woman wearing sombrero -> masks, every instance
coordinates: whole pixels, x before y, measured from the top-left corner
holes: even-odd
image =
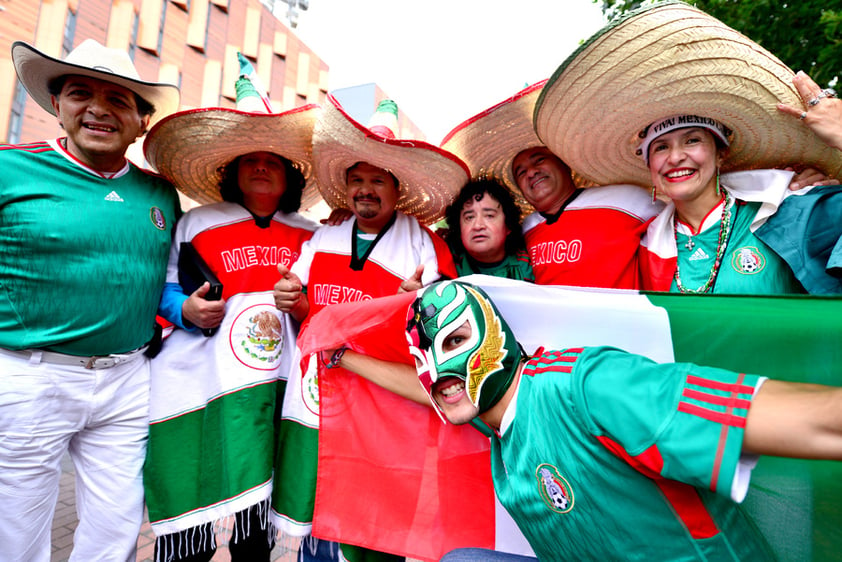
[[[272,288],[279,265],[290,267],[317,226],[297,214],[303,195],[312,201],[315,190],[305,188],[311,173],[312,132],[320,107],[312,104],[281,113],[251,112],[241,110],[259,97],[248,79],[238,79],[238,109],[213,108],[184,111],[163,120],[150,133],[144,145],[146,159],[185,195],[206,205],[189,210],[177,224],[160,311],[162,315],[176,326],[152,364],[149,446],[144,478],[150,523],[157,536],[155,560],[209,561],[216,550],[215,525],[229,517],[234,520],[229,549],[233,561],[269,561],[275,535],[270,513],[275,443],[275,407],[293,363],[297,326],[273,305]],[[187,289],[183,274],[189,270],[188,243],[222,284],[221,300],[208,301],[209,282]]]
[[[650,9],[632,12],[595,35],[563,64],[548,83],[536,106],[535,125],[539,136],[570,165],[596,183],[626,182],[652,186],[653,196],[669,200],[668,206],[649,226],[641,244],[641,284],[644,289],[696,293],[780,293],[804,291],[787,263],[757,237],[757,229],[773,216],[790,192],[793,173],[781,170],[758,170],[793,162],[818,168],[834,176],[842,169],[842,155],[822,144],[810,131],[776,110],[777,102],[800,103],[800,97],[791,85],[793,73],[770,53],[707,14],[680,2],[667,2]]]
[[[765,217],[759,213],[765,197],[774,213],[774,204],[787,196],[788,174],[777,174],[773,171],[726,174],[721,177],[719,171],[728,154],[730,130],[719,122],[696,115],[675,115],[659,120],[648,127],[639,150],[650,171],[654,194],[666,197],[672,203],[652,223],[642,241],[642,288],[685,293],[725,293],[774,294],[803,292],[790,267],[753,233],[751,225]]]

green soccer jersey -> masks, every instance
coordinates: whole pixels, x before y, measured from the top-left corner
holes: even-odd
[[[172,229],[179,209],[176,192],[169,183],[130,164],[126,172],[110,179],[102,177],[74,161],[56,142],[40,142],[32,144],[0,147],[0,167],[6,171],[0,179],[0,347],[11,349],[43,348],[74,355],[103,355],[128,351],[144,345],[152,336],[156,312],[165,278]]]
[[[759,202],[747,203],[736,201],[731,206],[731,224],[725,252],[720,262],[711,293],[724,294],[788,294],[804,292],[788,265],[772,250],[757,238],[749,228],[760,207]],[[713,269],[720,237],[720,220],[693,237],[681,232],[676,233],[677,260],[683,288],[695,290],[703,286],[710,277]],[[674,279],[670,291],[675,293],[679,290]]]
[[[534,282],[534,274],[529,260],[529,256],[525,250],[521,250],[514,255],[507,255],[501,262],[490,265],[482,264],[469,259],[467,255],[457,256],[453,255],[456,262],[457,273],[460,277],[475,274],[480,274],[516,280],[522,280],[530,282]]]
[[[516,397],[505,416],[501,436],[492,438],[492,469],[496,494],[525,535],[540,560],[771,560],[769,548],[730,496],[741,453],[745,417],[759,377],[687,364],[662,364],[609,347],[540,352],[528,362],[520,378]]]

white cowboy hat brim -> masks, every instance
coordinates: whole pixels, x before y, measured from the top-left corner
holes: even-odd
[[[117,50],[107,48],[92,40],[86,40],[68,55],[68,59],[77,63],[60,60],[44,54],[25,42],[17,41],[13,43],[11,51],[14,64],[18,77],[30,96],[45,110],[51,114],[55,114],[48,86],[53,80],[62,76],[73,75],[90,77],[110,82],[122,86],[135,93],[156,108],[150,119],[150,125],[179,109],[180,95],[178,88],[173,84],[148,82],[140,79],[127,54],[121,52],[127,60],[120,60],[114,55]]]
[[[276,153],[290,160],[303,174],[307,182],[302,199],[302,208],[310,208],[318,202],[319,194],[313,179],[312,156],[312,141],[313,129],[321,108],[313,103],[278,114],[254,113],[224,108],[210,108],[187,110],[171,115],[160,122],[149,132],[144,143],[144,156],[151,166],[175,185],[180,191],[193,200],[203,204],[221,201],[219,186],[222,168],[238,156],[261,151]]]

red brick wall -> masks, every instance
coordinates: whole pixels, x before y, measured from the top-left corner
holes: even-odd
[[[141,76],[148,80],[158,80],[161,63],[174,65],[181,70],[182,103],[186,106],[197,106],[201,103],[206,60],[236,65],[236,61],[223,61],[228,44],[239,48],[243,43],[247,6],[261,8],[260,42],[273,45],[275,30],[288,29],[256,0],[230,0],[228,13],[212,2],[209,6],[208,40],[204,53],[185,44],[189,19],[188,13],[170,0],[160,0],[167,5],[162,52],[158,54],[138,49],[135,55],[135,63]],[[37,35],[41,2],[37,0],[0,0],[0,4],[6,11],[0,11],[0,71],[10,84],[15,78],[10,57],[11,42],[18,39],[33,43]],[[292,33],[288,33],[286,60],[276,54],[272,59],[272,77],[267,86],[273,99],[282,99],[285,86],[296,88],[298,56],[300,50],[310,53],[308,80],[317,87],[319,83],[319,70],[327,70],[327,65]],[[109,33],[131,33],[131,29],[119,30],[108,30],[111,6],[115,0],[73,0],[77,6],[77,19],[74,46],[87,38],[93,38],[104,44]],[[60,131],[55,118],[39,108],[32,100],[28,98],[21,133],[21,140],[25,142],[58,136]],[[0,93],[0,142],[7,138],[8,119],[11,106],[11,91],[4,96]],[[296,99],[298,104],[323,102],[324,94],[319,92],[316,99]],[[217,105],[230,107],[234,104],[221,96]],[[142,0],[131,0],[139,13]],[[157,28],[158,22],[143,22]],[[318,92],[317,88],[309,87],[310,92]]]

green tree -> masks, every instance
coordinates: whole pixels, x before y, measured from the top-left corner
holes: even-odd
[[[835,86],[842,74],[842,7],[839,0],[790,0],[786,1],[762,0],[696,0],[689,3],[713,16],[752,39],[774,54],[794,70],[804,70],[820,85]],[[654,0],[594,0],[594,3],[601,3],[603,12],[609,19],[639,7],[654,4]]]

